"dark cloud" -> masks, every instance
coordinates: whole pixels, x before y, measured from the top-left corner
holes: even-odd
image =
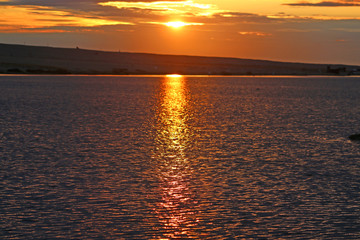
[[[9,0],[8,2],[4,2],[0,3],[0,5],[29,5],[44,6],[48,6],[52,7],[56,6],[69,7],[88,6],[95,5],[102,2],[109,2],[105,0],[53,0],[49,1],[45,0]],[[173,1],[180,1],[178,0],[115,0],[113,1],[124,2],[155,2],[168,1],[166,2]]]
[[[7,2],[0,2],[0,6],[22,6],[33,7],[40,11],[41,11],[41,7],[47,7],[54,8],[54,10],[64,10],[69,12],[69,15],[74,14],[85,15],[89,16],[90,15],[109,18],[116,20],[127,18],[153,18],[157,16],[156,11],[143,9],[129,8],[119,9],[109,6],[101,6],[97,3],[107,2],[110,0],[54,0],[50,1],[46,0],[10,0]],[[164,1],[168,2],[175,1],[180,1],[178,0],[113,0],[120,2],[159,2]]]
[[[78,0],[74,1],[68,0],[55,1],[57,0],[52,1],[36,0],[11,0],[9,1],[0,3],[2,5],[27,5],[46,6],[76,6],[83,5],[96,4],[102,1],[90,0]]]
[[[310,7],[349,7],[360,6],[360,2],[358,1],[323,1],[321,2],[314,3],[308,2],[303,2],[293,3],[283,4],[289,6]]]

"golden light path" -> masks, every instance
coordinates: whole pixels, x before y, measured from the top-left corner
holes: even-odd
[[[162,226],[161,232],[165,232],[164,236],[158,236],[164,239],[193,238],[196,234],[191,230],[198,222],[195,212],[196,202],[193,198],[193,194],[190,188],[190,180],[193,174],[187,156],[187,150],[190,142],[191,134],[186,122],[188,117],[186,83],[185,78],[177,74],[171,74],[164,77],[162,85],[162,92],[160,95],[158,118],[158,124],[156,136],[156,150],[153,157],[156,159],[159,178],[161,185],[160,191],[162,196],[162,200],[156,207],[155,211]]]
[[[171,78],[169,79],[176,78],[183,78],[183,76],[179,74],[168,74],[167,73],[166,78]]]

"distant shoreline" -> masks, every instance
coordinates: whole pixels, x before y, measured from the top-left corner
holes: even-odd
[[[44,47],[22,45],[0,44],[0,74],[54,75],[115,75],[119,76],[138,75],[162,75],[173,73],[184,75],[223,76],[354,76],[360,75],[360,66],[333,64],[319,64],[301,63],[281,62],[262,60],[243,59],[233,58],[209,57],[153,54],[141,53],[109,52],[79,49]]]
[[[337,78],[341,77],[346,78],[360,78],[360,75],[186,75],[180,75],[183,77],[196,77],[200,78],[202,77],[207,78],[205,77],[220,78],[229,78],[233,77],[242,78],[271,78]],[[13,77],[17,76],[22,77],[29,77],[33,76],[46,77],[46,76],[53,77],[67,77],[65,76],[72,77],[123,77],[136,78],[140,77],[157,78],[161,78],[165,77],[170,74],[129,74],[125,75],[103,74],[8,74],[0,73],[0,77]]]

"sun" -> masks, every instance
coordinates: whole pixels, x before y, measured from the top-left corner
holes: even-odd
[[[201,23],[187,22],[179,21],[172,21],[170,22],[160,23],[168,27],[175,28],[173,29],[177,29],[187,26],[200,26],[205,24]]]
[[[180,28],[188,25],[190,24],[180,21],[172,21],[174,22],[169,22],[165,23],[166,26],[174,28]]]

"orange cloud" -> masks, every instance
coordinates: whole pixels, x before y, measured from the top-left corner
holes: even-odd
[[[271,36],[272,34],[260,32],[239,32],[240,35],[246,35],[255,36],[262,37],[267,36]]]
[[[328,1],[314,2],[310,2],[306,1],[304,2],[290,3],[284,4],[282,5],[301,7],[353,7],[360,6],[360,2],[355,0],[342,0],[338,1]]]
[[[210,16],[216,13],[221,12],[214,4],[202,4],[196,3],[191,0],[184,1],[164,1],[144,2],[122,1],[117,1],[101,2],[97,4],[104,6],[108,6],[115,7],[119,9],[138,9],[147,10],[155,12],[159,14],[168,15],[189,16],[187,15],[198,16]]]
[[[128,25],[132,23],[105,19],[88,16],[75,15],[65,11],[58,10],[48,7],[17,6],[0,6],[0,18],[2,25],[0,31],[17,31],[15,32],[27,31],[23,29],[34,29],[33,32],[42,32],[41,28],[45,28],[65,26],[76,27],[91,27],[113,25],[120,25],[124,24]],[[45,32],[49,32],[50,30],[46,28]],[[51,30],[54,31],[63,31],[61,30]]]
[[[309,21],[314,20],[331,21],[335,20],[339,21],[346,20],[360,20],[360,17],[348,17],[321,15],[302,16],[291,15],[281,14],[278,14],[274,15],[268,15],[267,17],[271,19],[276,19],[281,20],[281,19],[285,20],[294,21]]]

